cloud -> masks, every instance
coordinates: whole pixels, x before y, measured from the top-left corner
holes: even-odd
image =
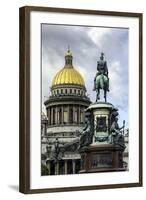
[[[123,91],[123,87],[121,87],[122,80],[121,71],[121,66],[119,61],[113,61],[115,62],[111,63],[109,70],[109,76],[111,75],[110,81],[110,85],[111,95],[118,100],[119,100],[120,96],[124,96],[122,95],[124,90]]]
[[[44,24],[42,27],[42,103],[45,99],[47,95],[48,97],[51,85],[52,79],[58,71],[64,67],[64,54],[67,50],[67,46],[69,45],[73,55],[73,64],[75,68],[81,73],[85,81],[88,95],[89,94],[92,101],[95,101],[95,96],[97,95],[93,91],[94,77],[96,73],[97,63],[99,59],[101,51],[105,53],[105,58],[107,62],[109,71],[110,85],[110,91],[107,95],[108,101],[119,107],[119,110],[123,117],[128,121],[128,61],[128,29],[123,29],[95,27],[71,26],[56,25],[52,25]]]
[[[110,28],[98,28],[98,32],[96,28],[91,28],[88,32],[88,34],[91,39],[95,44],[101,48],[103,48],[102,44],[105,37],[106,36],[107,36],[112,32]]]

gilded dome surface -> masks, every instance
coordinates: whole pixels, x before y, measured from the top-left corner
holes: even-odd
[[[52,86],[63,84],[75,84],[83,86],[85,86],[84,80],[80,73],[76,70],[74,68],[72,64],[72,58],[73,60],[72,53],[69,51],[71,50],[68,50],[65,55],[65,64],[64,68],[63,68],[57,73],[53,79],[52,84]]]
[[[55,76],[53,79],[52,84],[52,86],[62,84],[75,84],[83,86],[85,86],[84,80],[83,79],[79,72],[72,67],[73,68],[69,67],[65,67],[59,71]]]

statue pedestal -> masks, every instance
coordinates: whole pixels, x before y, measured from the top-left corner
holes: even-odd
[[[87,108],[87,112],[90,112],[91,128],[91,132],[93,133],[93,137],[92,144],[99,144],[100,146],[101,142],[103,144],[107,144],[108,142],[109,133],[110,125],[110,115],[114,107],[112,104],[104,102],[97,102],[92,104]]]
[[[84,147],[80,149],[81,159],[81,169],[79,173],[90,173],[101,172],[120,171],[125,171],[125,169],[123,167],[123,153],[124,149],[118,145],[108,144],[105,144],[101,145],[91,145],[87,147]]]
[[[111,124],[111,119],[115,118],[118,114],[117,111],[112,104],[104,102],[97,102],[92,104],[87,108],[86,113],[88,117],[88,124],[89,124],[85,130],[83,135],[80,140],[80,146],[81,164],[81,168],[80,173],[106,172],[113,171],[125,171],[125,168],[123,166],[123,154],[125,147],[124,141],[124,137],[120,131],[114,127],[114,130],[118,131],[116,132],[112,132],[110,131],[112,123]]]

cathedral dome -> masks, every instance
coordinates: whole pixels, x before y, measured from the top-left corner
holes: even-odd
[[[69,49],[65,54],[65,64],[64,68],[59,71],[55,76],[53,79],[52,83],[52,87],[53,86],[64,84],[74,84],[79,85],[85,87],[84,79],[83,78],[80,73],[76,70],[74,68],[72,64],[72,54]]]
[[[84,80],[83,79],[79,72],[73,68],[65,68],[65,67],[59,71],[55,76],[52,82],[52,86],[56,85],[65,84],[75,84],[83,86],[85,86]]]

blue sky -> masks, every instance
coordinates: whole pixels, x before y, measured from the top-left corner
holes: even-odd
[[[73,26],[55,25],[43,24],[42,27],[42,103],[49,95],[51,84],[52,79],[57,72],[64,66],[64,55],[69,45],[73,55],[73,64],[74,68],[78,70],[82,75],[85,81],[87,93],[94,103],[96,94],[93,91],[93,83],[94,77],[96,73],[97,64],[97,60],[99,60],[100,54],[102,52],[104,52],[109,72],[110,84],[110,91],[107,95],[107,101],[111,103],[119,109],[119,123],[121,127],[123,119],[127,120],[126,121],[126,127],[128,127],[128,66],[128,29],[122,28],[95,27]]]

